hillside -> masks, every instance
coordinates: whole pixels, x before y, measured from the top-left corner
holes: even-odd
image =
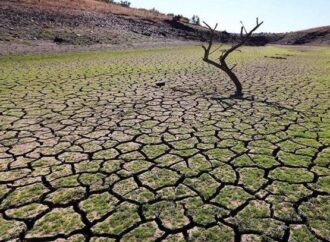
[[[45,0],[40,1],[36,0],[23,0],[19,1],[0,1],[0,41],[35,40],[45,40],[65,44],[83,45],[100,44],[118,44],[123,43],[132,44],[136,42],[155,42],[170,39],[193,40],[203,40],[203,35],[207,33],[204,28],[199,26],[187,23],[185,19],[178,21],[174,21],[173,17],[153,11],[123,7],[118,5],[91,0],[80,0],[76,1],[66,0],[55,1]]]
[[[94,0],[60,0],[56,1],[48,0],[1,0],[0,5],[0,54],[16,52],[27,52],[37,50],[42,51],[50,49],[65,48],[72,46],[76,49],[84,48],[117,47],[124,46],[123,48],[140,45],[157,46],[185,41],[206,41],[208,34],[207,30],[203,27],[189,23],[187,18],[176,19],[171,15],[166,15],[154,10],[136,9]],[[308,44],[321,45],[330,43],[330,26],[284,34],[256,34],[249,44],[255,45],[274,44]],[[224,32],[219,34],[218,39],[224,42],[234,41],[237,35]]]
[[[322,45],[329,45],[330,43],[330,26],[322,26],[324,27],[314,28],[310,29],[301,31],[286,33],[288,34],[284,34],[284,37],[280,39],[277,43],[282,44],[286,44],[299,45],[303,44]]]

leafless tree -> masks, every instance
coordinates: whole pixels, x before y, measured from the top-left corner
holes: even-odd
[[[226,62],[227,57],[232,53],[237,50],[242,46],[247,43],[252,34],[264,23],[259,21],[257,17],[256,25],[253,29],[248,32],[245,27],[243,23],[241,22],[242,25],[239,38],[237,43],[233,44],[231,48],[221,51],[221,54],[219,58],[219,62],[210,59],[210,55],[219,50],[221,46],[218,48],[212,51],[216,29],[219,25],[217,23],[213,29],[207,23],[203,22],[206,25],[210,32],[210,37],[208,42],[208,46],[203,45],[204,53],[203,61],[216,67],[220,69],[226,73],[234,83],[236,87],[236,93],[231,97],[238,98],[242,98],[243,96],[242,86],[241,83],[236,75],[232,70],[237,66],[235,65],[230,68]]]

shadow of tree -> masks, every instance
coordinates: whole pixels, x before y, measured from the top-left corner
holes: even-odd
[[[285,110],[290,112],[294,112],[300,115],[305,116],[306,113],[289,106],[283,106],[282,104],[275,102],[270,102],[266,100],[259,100],[254,97],[256,96],[244,97],[236,97],[230,96],[232,97],[213,97],[209,99],[214,100],[218,102],[219,103],[223,103],[227,105],[232,107],[236,105],[239,105],[240,102],[247,101],[253,103],[261,104],[278,109],[279,110]],[[229,102],[225,100],[229,100],[231,102]]]
[[[303,111],[295,109],[294,107],[286,105],[285,106],[279,102],[275,102],[267,101],[267,99],[260,99],[252,95],[244,97],[244,96],[239,97],[235,96],[223,97],[217,97],[215,93],[201,93],[191,90],[186,90],[175,87],[174,86],[171,90],[176,92],[180,92],[188,96],[191,95],[197,95],[201,96],[206,99],[215,101],[219,104],[227,111],[236,107],[242,106],[241,104],[244,102],[249,102],[251,107],[253,108],[254,104],[259,104],[264,105],[268,107],[274,108],[280,111],[283,110],[290,112],[293,112],[297,114],[302,118],[307,116],[307,113]]]

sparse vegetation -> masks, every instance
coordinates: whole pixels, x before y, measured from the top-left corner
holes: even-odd
[[[111,4],[115,4],[116,3],[115,0],[97,0],[99,1]]]
[[[329,126],[326,122],[329,118],[327,100],[329,93],[319,91],[329,86],[326,76],[328,68],[329,48],[310,48],[308,52],[300,52],[306,48],[256,47],[243,46],[241,52],[235,52],[227,59],[240,61],[236,72],[244,78],[245,92],[255,96],[254,100],[228,99],[223,101],[214,99],[214,95],[227,95],[233,85],[222,72],[206,68],[205,63],[200,61],[200,47],[187,46],[178,48],[126,51],[69,53],[52,55],[6,56],[0,57],[1,105],[0,125],[3,129],[0,142],[9,151],[2,153],[10,157],[0,172],[0,210],[6,217],[0,217],[0,239],[5,240],[23,237],[32,240],[50,240],[62,235],[78,242],[85,228],[90,230],[91,240],[120,238],[124,241],[153,241],[164,237],[180,240],[185,234],[169,235],[168,230],[186,231],[190,240],[230,241],[238,234],[246,239],[283,239],[289,229],[291,241],[315,241],[328,238],[329,209],[327,205],[329,189]],[[155,87],[155,81],[166,76],[169,80],[164,88]],[[285,67],[281,60],[263,57],[287,55]],[[34,222],[32,228],[25,225],[26,218]],[[245,235],[243,231],[256,231],[258,235]],[[272,102],[258,102],[263,98],[272,98]],[[33,142],[33,136],[38,134],[40,143]],[[37,149],[41,157],[31,158]],[[236,233],[227,223],[237,226]],[[297,86],[301,87],[299,93],[295,93]],[[260,67],[267,64],[267,70]]]
[[[128,7],[129,8],[131,4],[129,1],[123,1],[123,0],[119,2],[120,5],[124,7]]]
[[[129,8],[131,4],[131,2],[127,1],[120,0],[122,1],[117,2],[114,0],[97,0],[99,1],[111,4],[115,4],[125,7]]]
[[[150,11],[154,12],[152,13],[160,14],[160,13],[156,8],[152,8]]]
[[[193,15],[193,16],[191,20],[193,24],[200,25],[200,17],[197,15]]]
[[[182,15],[174,15],[172,19],[174,21],[186,23],[189,23],[190,20]]]
[[[311,242],[329,241],[330,235],[330,91],[330,47],[310,46],[255,46],[261,35],[250,35],[261,23],[249,32],[242,27],[241,35],[207,29],[192,23],[182,17],[167,16],[155,10],[143,10],[92,0],[22,0],[13,2],[5,0],[0,2],[0,52],[0,241],[36,241],[147,242],[158,241],[227,242],[231,241],[258,242],[264,241]],[[236,65],[235,74],[242,80],[241,87],[244,97],[238,92],[231,96],[235,83],[227,77],[228,73],[211,67],[207,64],[231,67]],[[201,61],[202,50],[196,43],[184,42],[182,38],[192,40],[197,36],[210,40]],[[30,54],[20,55],[23,44]],[[218,46],[217,37],[225,44]],[[5,49],[16,54],[7,55]],[[215,50],[219,56],[211,55]]]

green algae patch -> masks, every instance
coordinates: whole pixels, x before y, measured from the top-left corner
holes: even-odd
[[[137,213],[137,208],[134,206],[126,203],[124,204],[119,205],[121,206],[116,207],[116,209],[107,219],[102,222],[96,224],[92,229],[94,232],[102,234],[102,233],[119,234],[120,234],[130,227],[139,222],[139,217]]]
[[[277,168],[270,173],[270,177],[274,179],[279,181],[283,181],[291,183],[296,183],[311,182],[313,179],[313,173],[309,172],[307,169],[301,168],[295,168],[279,167],[281,168]]]
[[[1,215],[0,218],[0,240],[7,241],[11,239],[17,238],[20,233],[26,230],[26,227],[24,223],[22,222],[12,221],[3,219]]]
[[[28,232],[27,237],[28,238],[42,237],[55,236],[59,234],[66,235],[76,230],[80,229],[84,226],[80,219],[80,216],[71,208],[56,208],[51,211],[39,219],[35,224],[31,231]]]

